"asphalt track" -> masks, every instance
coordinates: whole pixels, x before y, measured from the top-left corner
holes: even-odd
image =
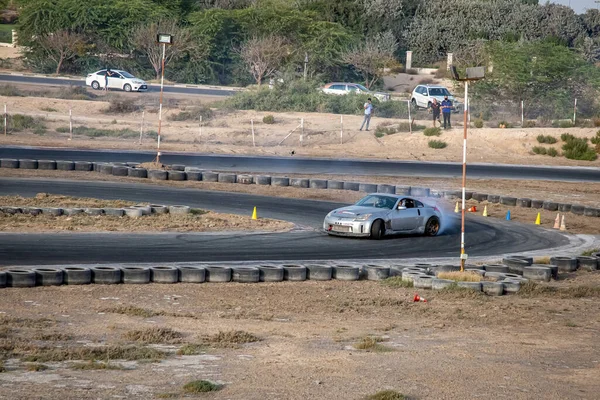
[[[0,233],[0,264],[5,265],[22,265],[133,262],[237,261],[260,260],[378,259],[382,258],[457,257],[460,240],[458,219],[452,214],[443,218],[444,233],[436,237],[425,237],[402,235],[378,241],[331,237],[319,231],[323,218],[330,210],[344,204],[320,201],[269,197],[245,194],[174,188],[143,184],[103,182],[0,178],[0,194],[32,196],[39,192],[109,199],[120,199],[161,204],[183,204],[215,211],[248,215],[256,205],[260,217],[277,218],[300,224],[300,228],[288,233],[258,233],[250,234],[228,233],[163,233],[149,234],[127,233],[46,233],[36,234]],[[469,256],[487,256],[545,249],[568,245],[569,240],[567,236],[557,232],[521,224],[469,216],[466,226]]]
[[[30,76],[0,74],[0,82],[17,83],[22,84],[64,86],[85,86],[85,79],[53,78]],[[231,96],[237,91],[220,89],[202,88],[165,85],[163,89],[164,93],[175,93],[193,95],[227,96]],[[148,92],[160,92],[160,86],[155,84],[148,84]]]
[[[270,157],[237,155],[236,156],[194,153],[182,153],[162,152],[161,161],[167,164],[180,164],[197,167],[208,170],[281,174],[291,173],[382,176],[406,176],[455,178],[462,176],[462,164],[458,163],[419,162],[407,161],[286,157]],[[483,179],[493,178],[502,179],[535,180],[593,182],[600,182],[600,168],[586,167],[556,167],[491,164],[468,164],[468,178]],[[57,148],[45,148],[10,146],[2,146],[0,150],[0,158],[44,159],[101,162],[151,162],[156,156],[156,152],[69,149]]]

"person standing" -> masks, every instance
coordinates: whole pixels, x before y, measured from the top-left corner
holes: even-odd
[[[447,94],[441,104],[441,106],[444,122],[444,129],[448,129],[451,128],[451,123],[450,118],[453,106],[452,101],[449,100]]]
[[[105,83],[104,90],[107,91],[108,91],[109,83],[109,77],[112,76],[112,73],[108,67],[106,70],[105,79]]]
[[[364,105],[364,117],[363,122],[359,130],[362,131],[366,123],[366,131],[369,131],[369,125],[370,121],[373,111],[373,107],[371,98],[368,98],[366,103]]]
[[[432,113],[433,121],[433,127],[436,128],[436,119],[441,125],[440,116],[440,103],[438,103],[436,98],[433,98],[431,105],[430,103],[430,108]]]

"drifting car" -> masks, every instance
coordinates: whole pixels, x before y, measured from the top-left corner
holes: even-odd
[[[323,222],[323,228],[329,235],[359,237],[369,237],[373,239],[381,239],[384,235],[400,233],[421,234],[428,236],[435,236],[440,232],[441,224],[441,212],[437,207],[426,205],[414,198],[399,195],[372,193],[358,201],[355,205],[338,208],[328,213]]]
[[[108,78],[108,89],[121,89],[126,92],[137,91],[144,91],[148,90],[148,86],[146,82],[123,70],[116,70],[110,69],[110,74]],[[107,69],[103,69],[87,75],[86,80],[86,85],[91,87],[96,90],[103,88],[105,88]]]

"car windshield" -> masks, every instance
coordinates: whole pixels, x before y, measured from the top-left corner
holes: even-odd
[[[392,197],[379,195],[369,195],[358,201],[356,204],[358,206],[372,207],[381,208],[393,209],[396,202],[396,199]]]
[[[449,91],[445,88],[430,88],[429,90],[429,94],[432,96],[449,96],[451,95]]]
[[[370,92],[368,91],[370,90],[365,87],[359,84],[355,84],[354,86],[358,88],[362,91],[366,92]]]
[[[125,71],[120,71],[120,74],[126,78],[136,78],[133,75]]]

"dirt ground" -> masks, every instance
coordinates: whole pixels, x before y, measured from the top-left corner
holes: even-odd
[[[251,284],[219,283],[165,285],[61,287],[39,287],[32,289],[2,289],[0,352],[5,372],[0,373],[0,399],[59,399],[108,398],[147,399],[157,398],[266,399],[361,399],[383,390],[394,390],[413,399],[596,399],[600,388],[600,347],[596,345],[600,321],[597,289],[581,297],[572,290],[577,285],[599,286],[600,274],[579,272],[553,285],[572,289],[558,294],[513,295],[494,298],[467,292],[419,292],[429,302],[413,304],[414,289],[398,288],[371,281],[291,282]],[[118,360],[110,356],[97,356],[97,363],[74,361],[79,357],[64,354],[103,354],[107,345],[115,355],[129,346],[136,346],[126,358],[163,358],[160,362]],[[199,397],[183,393],[183,386],[193,380],[209,380],[223,385],[222,389]],[[245,338],[256,336],[259,341],[238,345],[235,338]],[[189,355],[175,355],[182,346]],[[381,342],[371,347],[367,338]],[[163,352],[147,354],[149,348]],[[357,350],[361,342],[367,349]],[[111,369],[103,368],[107,359]]]
[[[169,231],[189,232],[238,231],[284,231],[292,229],[294,225],[288,222],[262,218],[253,221],[250,215],[246,216],[230,214],[209,212],[198,210],[202,213],[181,215],[161,214],[154,214],[137,218],[106,216],[93,216],[82,214],[70,216],[63,215],[59,216],[18,214],[12,215],[0,212],[0,232],[39,232],[62,231],[87,232],[107,231],[124,232],[146,232]],[[137,203],[122,201],[111,201],[86,198],[78,198],[40,193],[35,198],[25,198],[18,196],[0,196],[0,206],[33,207],[86,208],[119,208],[131,206]]]
[[[231,154],[288,155],[293,151],[301,156],[397,159],[427,161],[462,161],[463,131],[459,124],[460,116],[455,116],[455,129],[444,131],[438,139],[447,142],[448,147],[444,149],[430,149],[427,144],[433,137],[425,137],[421,131],[411,134],[407,132],[376,138],[373,133],[378,124],[395,124],[406,121],[373,117],[371,132],[358,131],[362,116],[309,113],[277,113],[246,111],[215,111],[215,117],[206,121],[170,121],[170,117],[182,111],[192,111],[201,103],[206,103],[215,100],[210,98],[166,94],[161,135],[161,150],[166,151],[184,151]],[[138,137],[126,139],[102,137],[75,137],[69,142],[69,133],[56,133],[57,128],[69,128],[69,109],[73,110],[73,127],[83,126],[113,130],[127,128],[139,132],[142,124],[142,113],[118,114],[104,114],[109,102],[101,101],[68,100],[40,97],[0,97],[0,103],[8,104],[8,113],[18,113],[43,118],[48,131],[41,136],[28,132],[15,132],[6,137],[0,135],[0,145],[7,144],[80,148],[145,149],[156,149],[156,140],[145,138],[140,146]],[[553,136],[559,139],[557,144],[542,146],[555,148],[560,151],[560,135],[567,132],[579,137],[594,137],[597,128],[573,128],[567,129],[545,128],[514,129],[472,128],[469,132],[468,162],[518,164],[600,166],[600,159],[592,162],[571,160],[561,157],[534,155],[531,148],[540,145],[535,138],[540,134]],[[155,93],[134,93],[127,96],[148,105],[144,118],[144,131],[158,130],[158,99]],[[262,119],[267,113],[275,116],[275,124],[264,124]],[[416,122],[429,126],[429,120]],[[254,147],[251,120],[254,125]]]

